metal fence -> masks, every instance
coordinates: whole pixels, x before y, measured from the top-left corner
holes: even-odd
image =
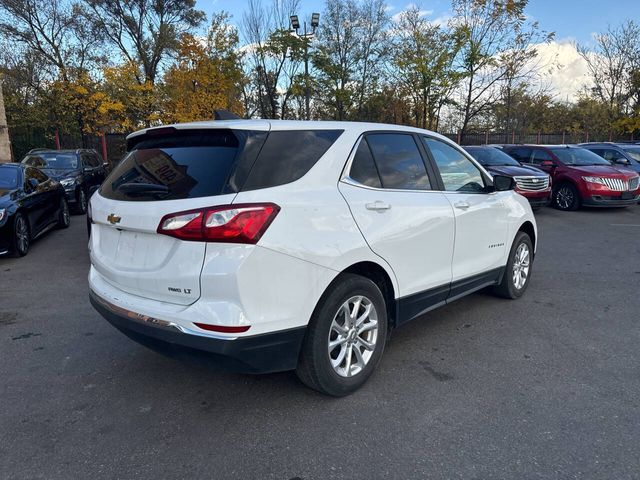
[[[636,140],[633,134],[623,135],[616,135],[609,133],[592,133],[588,132],[578,133],[570,133],[566,132],[558,133],[526,133],[518,132],[500,133],[499,132],[471,132],[463,135],[460,133],[449,133],[444,135],[454,141],[462,145],[509,144],[542,144],[546,145],[565,144],[574,144],[586,142],[599,142],[608,141],[617,142],[632,141]]]
[[[31,148],[59,148],[63,149],[92,148],[99,152],[113,165],[121,159],[126,152],[126,134],[120,133],[108,133],[103,136],[98,135],[58,134],[54,131],[46,131],[42,129],[10,129],[10,135],[14,160],[19,161]],[[462,145],[505,144],[572,144],[593,141],[632,141],[637,139],[631,134],[625,136],[608,133],[566,133],[530,133],[514,132],[504,133],[488,132],[471,132],[463,135],[459,133],[444,133],[445,136]]]
[[[43,129],[32,128],[28,129],[10,129],[10,135],[13,157],[14,161],[20,161],[26,154],[30,150],[34,148],[65,149],[72,149],[85,148],[94,149],[107,159],[112,165],[118,162],[126,152],[126,134],[117,133],[113,134],[108,133],[104,135],[104,141],[101,135],[58,134],[54,131],[46,131]]]

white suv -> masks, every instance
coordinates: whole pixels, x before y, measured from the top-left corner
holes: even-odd
[[[295,369],[305,385],[334,396],[349,394],[363,384],[380,361],[390,330],[467,294],[489,286],[503,297],[518,298],[528,286],[536,243],[536,224],[528,200],[512,191],[512,178],[490,175],[456,144],[433,132],[401,126],[362,123],[229,120],[174,125],[138,131],[127,138],[129,152],[90,201],[90,293],[93,306],[116,327],[142,344],[174,353],[204,351],[235,371],[261,373]]]

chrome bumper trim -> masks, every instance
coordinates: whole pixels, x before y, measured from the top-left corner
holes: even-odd
[[[185,334],[220,340],[235,340],[239,337],[231,337],[208,333],[201,332],[189,329],[174,322],[160,319],[132,311],[114,304],[108,301],[99,295],[90,288],[90,294],[94,300],[101,304],[105,308],[115,314],[133,321],[152,326]]]

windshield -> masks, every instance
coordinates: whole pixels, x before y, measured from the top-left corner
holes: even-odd
[[[18,180],[18,172],[17,168],[5,167],[0,169],[0,189],[13,189],[17,188]]]
[[[595,165],[611,165],[610,163],[598,155],[584,148],[569,148],[564,147],[560,148],[552,148],[550,149],[564,165],[584,166]]]
[[[492,147],[468,147],[464,149],[475,159],[484,166],[521,166],[517,161],[507,154],[500,150]]]
[[[623,149],[626,153],[627,153],[634,159],[639,162],[640,162],[640,147],[627,147]]]
[[[40,168],[67,170],[72,170],[78,168],[78,159],[76,154],[68,153],[59,153],[55,152],[47,153],[41,153],[27,155],[23,160],[22,163],[28,165]]]

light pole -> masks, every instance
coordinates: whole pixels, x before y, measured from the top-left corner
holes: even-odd
[[[311,32],[307,32],[307,24],[306,19],[303,23],[303,34],[299,34],[300,24],[299,19],[297,15],[291,15],[290,18],[292,31],[295,31],[296,36],[304,40],[304,60],[305,72],[304,74],[305,78],[305,116],[306,120],[310,120],[310,90],[309,65],[309,56],[308,49],[310,41],[315,35],[316,30],[319,25],[320,13],[312,13],[310,25],[312,29]]]

